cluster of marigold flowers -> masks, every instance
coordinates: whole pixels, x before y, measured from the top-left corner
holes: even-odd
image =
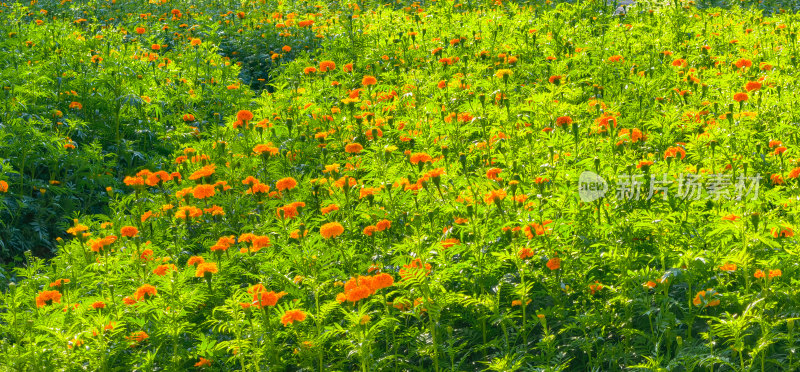
[[[338,294],[336,300],[341,303],[348,301],[354,303],[367,298],[375,293],[379,290],[392,286],[394,283],[394,278],[389,274],[385,273],[381,273],[374,276],[358,276],[347,281],[344,285],[344,292]]]

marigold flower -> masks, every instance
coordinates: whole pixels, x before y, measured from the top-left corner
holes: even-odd
[[[238,111],[236,116],[238,121],[239,120],[243,122],[248,122],[253,119],[254,116],[252,112],[248,110],[241,110],[239,111]]]
[[[339,236],[344,232],[344,228],[340,223],[336,222],[332,222],[324,224],[320,228],[320,234],[326,239],[334,238]]]
[[[253,293],[253,301],[252,306],[259,308],[263,308],[265,306],[276,306],[278,300],[287,294],[286,292],[281,292],[277,293],[273,291],[266,292],[265,290],[260,290]]]
[[[375,231],[377,231],[377,227],[373,225],[369,225],[363,229],[363,234],[367,236],[372,236]]]
[[[339,210],[339,206],[335,204],[331,204],[327,206],[322,208],[321,209],[321,213],[324,215],[334,211]]]
[[[211,366],[213,361],[202,357],[200,357],[198,362],[193,365],[196,367],[206,367]]]
[[[197,199],[203,199],[209,197],[215,196],[215,187],[212,185],[204,184],[202,185],[198,185],[192,189],[192,196]]]
[[[375,77],[371,76],[364,76],[362,80],[362,85],[365,86],[375,85],[377,83],[377,79]]]
[[[201,44],[202,43],[201,39],[197,38],[192,38],[190,42],[191,46],[197,46]]]
[[[210,262],[203,262],[198,265],[195,273],[195,277],[206,277],[204,276],[218,273],[218,268],[216,263]]]
[[[506,191],[502,189],[497,189],[499,190],[493,190],[488,193],[484,195],[484,200],[486,204],[498,203],[503,200],[506,196],[507,195]]]
[[[175,266],[171,264],[162,264],[164,265],[160,265],[153,270],[154,275],[163,276],[171,270],[175,270]]]
[[[280,191],[286,190],[290,190],[296,187],[297,186],[297,182],[294,178],[290,177],[286,177],[288,178],[283,178],[277,181],[276,184],[276,189]]]
[[[58,279],[48,285],[51,288],[60,288],[65,284],[71,283],[69,279]]]
[[[498,168],[490,168],[486,173],[486,177],[491,180],[501,180],[498,178],[498,174],[502,172],[502,169]]]
[[[521,248],[518,254],[519,258],[522,260],[532,257],[535,255],[533,249],[526,247],[522,247],[524,248]]]
[[[502,79],[504,79],[513,75],[513,71],[509,69],[499,69],[495,74],[496,77]]]
[[[336,64],[332,61],[324,61],[320,62],[320,66],[319,71],[324,72],[335,70],[336,66]]]
[[[762,270],[758,269],[754,274],[754,277],[758,279],[765,278],[766,275],[765,274]]]
[[[734,94],[733,99],[738,102],[748,101],[748,95],[745,93],[739,92],[741,93],[738,93]]]
[[[348,153],[356,154],[360,153],[363,149],[363,146],[357,143],[351,143],[345,146],[345,151]]]
[[[95,301],[91,306],[92,308],[96,310],[98,309],[102,309],[106,307],[106,305],[104,302],[100,301]]]
[[[549,259],[546,265],[551,271],[552,271],[560,269],[561,265],[561,259],[557,257],[552,257],[554,258]]]
[[[40,308],[53,303],[60,303],[62,295],[59,291],[55,290],[51,290],[49,291],[43,291],[38,294],[36,298],[36,305]]]
[[[0,192],[4,192],[4,193],[8,191],[8,187],[9,187],[8,183],[5,181],[0,180]]]
[[[737,67],[741,69],[748,68],[752,66],[752,61],[751,61],[747,59],[739,59],[733,64]]]
[[[134,298],[138,301],[142,300],[142,299],[146,300],[153,296],[157,295],[157,291],[156,287],[148,284],[144,284],[136,290],[134,294]]]
[[[778,277],[782,276],[782,271],[779,269],[769,270],[769,278]]]
[[[415,165],[421,162],[431,162],[432,160],[431,156],[426,153],[415,153],[410,156],[410,162]]]
[[[737,270],[737,265],[732,263],[726,263],[721,266],[718,268],[722,271],[732,272]]]
[[[205,262],[202,256],[191,256],[187,262],[187,266],[189,266],[201,264]]]
[[[253,149],[254,153],[259,155],[266,154],[274,156],[279,154],[280,153],[280,149],[270,145],[271,144],[257,144]],[[247,179],[252,178],[251,176]],[[257,179],[256,182],[258,182]]]
[[[213,175],[215,172],[215,166],[214,164],[210,164],[203,167],[195,172],[189,176],[189,179],[194,181],[195,180]]]
[[[460,240],[456,238],[450,238],[445,240],[440,243],[443,248],[445,249],[449,248],[458,244],[460,244]]]
[[[289,310],[282,316],[281,321],[284,326],[288,326],[289,324],[293,324],[294,321],[301,322],[306,319],[306,314],[301,310]]]
[[[131,335],[126,337],[127,339],[132,341],[136,343],[140,343],[146,339],[149,338],[149,335],[143,331],[136,331],[138,332],[133,332]]]
[[[760,90],[762,88],[762,84],[759,82],[753,81],[751,81],[746,84],[745,89],[747,92]]]
[[[385,219],[380,221],[375,225],[378,231],[383,231],[390,228],[391,226],[391,221]]]

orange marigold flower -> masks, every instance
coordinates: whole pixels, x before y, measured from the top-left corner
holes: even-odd
[[[160,265],[153,270],[154,275],[162,276],[166,275],[170,270],[174,270],[174,265],[162,264],[164,265]]]
[[[322,208],[321,209],[321,213],[324,215],[334,211],[339,210],[339,206],[336,204],[331,204],[327,206]]]
[[[218,268],[216,263],[210,262],[205,262],[199,264],[196,269],[195,277],[205,277],[206,275],[210,275],[218,273]]]
[[[421,162],[431,162],[432,160],[431,156],[426,153],[413,153],[410,158],[410,162],[413,164],[417,164]]]
[[[564,125],[568,125],[572,124],[573,121],[571,117],[567,116],[561,116],[556,119],[556,125],[560,127],[561,127]]]
[[[36,305],[40,308],[53,303],[60,303],[62,295],[59,291],[55,290],[49,291],[43,291],[38,294],[36,298]]]
[[[291,324],[296,321],[301,322],[306,319],[306,314],[301,310],[289,310],[282,316],[281,321],[284,326]]]
[[[142,300],[142,299],[146,300],[153,296],[157,295],[157,291],[156,287],[148,284],[144,284],[136,290],[134,294],[134,298],[138,301]]]
[[[377,231],[377,227],[373,225],[369,225],[363,229],[363,234],[367,236],[372,236],[375,231]]]
[[[345,151],[348,153],[358,154],[359,153],[363,150],[363,146],[357,143],[351,143],[345,146]]]
[[[102,309],[106,307],[106,305],[104,302],[100,301],[96,301],[90,306],[94,309]]]
[[[748,68],[752,66],[752,61],[751,61],[747,59],[740,59],[735,62],[735,66],[741,69],[746,68]]]
[[[253,149],[254,153],[259,155],[266,154],[274,156],[279,154],[281,149],[271,146],[271,144],[257,144]],[[247,178],[249,179],[253,177],[252,176]],[[258,182],[257,179],[256,182]]]
[[[202,357],[200,357],[198,362],[193,365],[196,367],[206,367],[211,366],[212,362],[213,361]]]
[[[385,273],[381,273],[374,276],[371,283],[373,290],[378,290],[392,286],[394,283],[394,279],[392,275]]]
[[[327,239],[338,237],[340,235],[344,232],[344,228],[340,223],[336,222],[332,222],[325,224],[320,227],[320,232],[323,237]]]
[[[278,300],[287,294],[286,292],[281,292],[277,293],[273,291],[266,292],[266,291],[260,289],[253,293],[253,303],[252,305],[258,308],[262,308],[265,306],[276,306]]]
[[[123,236],[131,238],[135,237],[138,233],[138,229],[136,227],[132,226],[125,226],[121,228],[120,233]]]
[[[779,269],[769,270],[769,278],[778,277],[782,276],[782,271]]]
[[[502,169],[498,168],[490,168],[486,173],[486,177],[491,180],[499,180],[498,175],[498,174],[502,172]]]
[[[247,122],[253,119],[254,116],[252,112],[248,110],[241,110],[239,111],[238,111],[236,116],[238,121],[239,120],[243,122]]]
[[[143,331],[137,331],[126,337],[127,339],[132,341],[136,343],[140,343],[146,339],[149,338],[149,335]]]
[[[721,266],[718,268],[722,271],[732,272],[737,270],[737,265],[732,263],[726,263]]]
[[[57,279],[57,280],[49,284],[49,287],[52,288],[57,287],[55,288],[60,288],[65,284],[71,283],[69,279]]]
[[[762,270],[758,269],[754,274],[754,277],[760,279],[765,277],[766,276],[764,272]]]
[[[290,177],[286,177],[288,178],[283,178],[277,181],[276,184],[276,188],[280,191],[286,190],[290,190],[296,187],[297,186],[297,182],[294,178]]]
[[[533,249],[525,247],[521,248],[518,254],[519,258],[523,260],[534,256],[535,254],[533,250]]]
[[[593,295],[598,291],[602,290],[604,287],[603,285],[596,281],[595,283],[589,285],[589,289],[591,294]]]
[[[377,79],[375,77],[371,76],[364,76],[362,80],[362,85],[365,86],[375,85],[377,83]]]
[[[335,70],[336,66],[336,64],[332,61],[324,61],[320,62],[320,66],[319,71],[324,72]]]
[[[506,191],[502,189],[497,189],[499,190],[494,190],[484,195],[484,200],[486,204],[497,203],[498,203],[503,200],[506,196],[507,195]]]
[[[553,271],[559,269],[561,266],[561,259],[557,257],[552,257],[554,258],[549,259],[546,265],[549,269]]]
[[[748,95],[745,93],[739,92],[741,93],[738,93],[734,94],[733,99],[738,102],[748,101]]]
[[[380,221],[375,225],[378,231],[383,231],[390,228],[391,226],[391,221],[385,219]]]
[[[753,81],[751,81],[747,83],[745,87],[745,90],[749,92],[752,91],[756,91],[761,89],[762,88],[762,84],[759,82]]]
[[[449,248],[458,244],[460,244],[460,240],[456,238],[450,238],[445,240],[440,243],[444,249],[445,249]]]
[[[192,189],[192,196],[197,199],[203,199],[209,197],[215,196],[215,187],[212,185],[204,184],[202,185],[198,185]]]
[[[0,192],[7,192],[9,187],[7,182],[5,181],[0,180]]]
[[[203,167],[192,174],[190,175],[189,179],[191,180],[195,180],[213,175],[215,172],[215,166],[214,164],[210,164]]]

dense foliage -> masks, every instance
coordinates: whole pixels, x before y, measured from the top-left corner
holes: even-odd
[[[28,252],[20,266],[7,273],[0,308],[0,367],[10,370],[494,370],[796,370],[794,322],[800,308],[797,286],[798,145],[797,14],[777,9],[770,15],[757,8],[638,4],[621,13],[609,4],[487,1],[410,3],[137,2],[78,0],[3,5],[0,67],[5,107],[0,120],[0,212],[3,256],[55,243],[57,255],[45,261]],[[578,188],[602,176],[608,191],[602,199],[588,198]],[[685,180],[701,181],[690,193]]]

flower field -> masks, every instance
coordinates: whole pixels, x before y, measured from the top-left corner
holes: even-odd
[[[555,370],[798,371],[800,302],[797,229],[800,198],[799,18],[792,3],[769,1],[637,3],[622,9],[597,1],[324,1],[36,0],[0,4],[0,261],[0,371],[184,371],[548,371]]]

